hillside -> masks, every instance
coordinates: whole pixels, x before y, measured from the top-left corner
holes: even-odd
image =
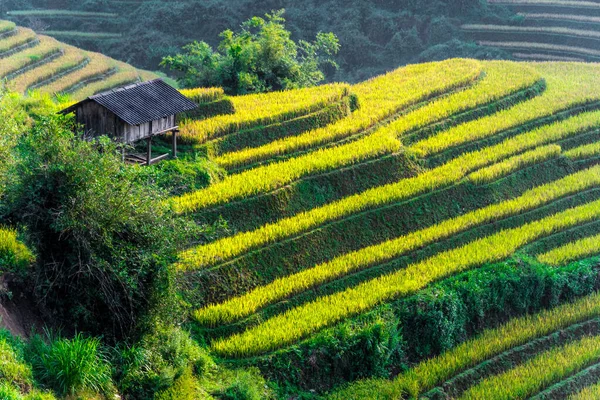
[[[598,295],[598,257],[600,253],[598,141],[600,122],[599,65],[578,63],[524,63],[455,59],[441,62],[411,65],[350,87],[332,85],[322,89],[231,98],[236,113],[182,123],[182,135],[189,148],[209,154],[229,175],[204,189],[172,198],[177,213],[190,215],[200,223],[228,220],[229,234],[210,240],[198,238],[199,243],[180,255],[180,288],[190,308],[194,334],[206,341],[212,353],[227,365],[258,366],[264,375],[284,388],[294,387],[323,393],[341,384],[369,377],[398,377],[394,380],[368,381],[348,388],[339,398],[373,398],[373,393],[423,393],[438,387],[472,398],[485,398],[480,393],[501,393],[507,382],[523,375],[523,393],[530,397],[547,389],[572,394],[598,380]],[[539,311],[539,317],[522,316]],[[578,299],[574,306],[562,304]],[[420,361],[441,354],[429,362]]]
[[[94,94],[117,87],[143,80],[147,80],[157,78],[155,74],[136,69],[130,65],[110,58],[101,54],[82,50],[76,47],[66,44],[46,35],[39,35],[30,29],[16,26],[13,22],[0,20],[0,78],[5,79],[12,90],[21,93],[26,93],[30,90],[37,90],[43,93],[56,94],[69,94],[72,100],[82,99]]]
[[[488,0],[491,4],[504,6],[517,14],[519,18],[510,24],[466,24],[462,26],[463,32],[471,38],[476,40],[480,45],[500,48],[512,53],[516,59],[545,61],[549,60],[564,61],[585,61],[598,62],[600,58],[600,2],[594,1],[528,0]]]
[[[357,1],[349,2],[340,0],[306,1],[213,0],[209,1],[179,0],[174,1],[138,0],[133,1],[103,0],[78,1],[74,0],[4,0],[0,5],[0,13],[20,25],[26,26],[81,48],[102,53],[144,69],[155,70],[163,56],[179,53],[181,46],[196,40],[205,41],[216,47],[220,40],[218,35],[226,29],[236,30],[242,22],[254,16],[261,16],[274,10],[286,8],[287,25],[295,40],[312,40],[318,32],[333,32],[340,38],[341,48],[338,59],[341,68],[336,74],[328,70],[330,80],[357,82],[393,69],[400,65],[421,60],[441,59],[450,57],[503,58],[507,53],[490,48],[481,48],[467,43],[460,30],[461,24],[472,23],[508,24],[514,16],[503,8],[475,0],[447,1],[432,2],[425,0],[398,3],[393,1]]]

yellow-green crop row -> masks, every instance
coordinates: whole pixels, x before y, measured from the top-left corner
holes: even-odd
[[[192,89],[185,89],[179,90],[184,96],[198,104],[206,103],[215,101],[220,99],[224,97],[224,90],[221,88],[196,88]]]
[[[486,379],[468,389],[459,399],[463,400],[477,400],[486,399],[503,400],[526,399],[558,380],[577,372],[594,362],[600,357],[600,335],[591,337],[586,337],[561,347],[551,349],[537,355],[533,358],[505,372]]]
[[[556,266],[563,265],[570,262],[600,253],[600,235],[589,237],[570,243],[564,245],[540,255],[537,257],[539,261],[547,264]]]
[[[364,131],[402,110],[431,97],[474,82],[481,75],[481,64],[470,60],[453,59],[445,62],[413,65],[403,68],[352,87],[354,92],[360,100],[361,108],[349,116],[332,125],[312,130],[299,135],[277,140],[260,147],[250,148],[225,154],[215,159],[218,164],[226,168],[231,168],[270,158],[278,155],[307,149],[342,139]]]
[[[573,174],[554,182],[527,191],[520,197],[489,206],[400,237],[346,254],[327,262],[295,274],[280,278],[269,284],[255,289],[243,295],[229,300],[223,303],[209,306],[195,312],[194,317],[200,324],[213,326],[229,323],[250,315],[260,308],[315,286],[365,268],[385,262],[427,245],[444,239],[478,225],[491,222],[535,208],[567,195],[573,194],[600,185],[600,165],[590,169]]]
[[[272,164],[229,176],[205,189],[177,197],[172,199],[174,210],[179,213],[192,212],[208,206],[213,206],[237,199],[266,192],[275,189],[309,174],[314,174],[349,165],[383,154],[388,154],[400,149],[401,143],[387,132],[381,132],[339,147],[326,148],[282,162]]]
[[[16,28],[16,24],[10,21],[2,20],[0,20],[0,33],[5,33],[11,31],[12,31]]]
[[[185,121],[181,127],[181,139],[191,143],[202,143],[209,139],[212,139],[245,129],[260,125],[268,125],[304,115],[321,109],[326,105],[340,100],[349,94],[349,86],[345,84],[331,84],[321,86],[297,90],[237,96],[230,97],[235,110],[235,114],[218,116],[200,121]]]
[[[584,30],[560,27],[536,27],[520,26],[484,24],[465,24],[461,28],[472,31],[507,32],[539,33],[548,33],[560,35],[578,36],[581,37],[600,38],[600,32],[592,30]]]
[[[596,400],[600,399],[600,383],[593,385],[585,388],[578,393],[570,396],[568,400]]]
[[[44,65],[42,71],[38,68],[28,71],[16,77],[10,81],[10,86],[16,91],[20,93],[24,93],[32,86],[38,83],[52,78],[64,72],[77,67],[86,61],[87,57],[84,52],[72,46],[67,45],[63,45],[63,54],[59,57]]]
[[[513,319],[498,328],[487,330],[475,338],[471,339],[440,355],[422,362],[413,368],[397,376],[394,380],[376,379],[360,381],[340,391],[329,396],[329,400],[348,400],[371,399],[372,393],[377,393],[381,395],[380,399],[398,399],[407,394],[416,399],[425,392],[432,389],[460,373],[484,361],[512,348],[522,345],[530,341],[568,327],[600,316],[600,293],[596,293],[573,302],[565,304],[536,314]]]
[[[328,222],[343,218],[355,213],[407,199],[411,197],[455,183],[466,177],[469,173],[515,154],[571,136],[584,132],[600,125],[600,110],[581,114],[508,139],[497,145],[463,155],[441,166],[425,172],[417,176],[368,190],[273,223],[267,224],[255,230],[236,234],[205,245],[196,247],[183,252],[180,257],[180,268],[189,270],[200,269],[213,264],[218,261],[230,259],[252,249],[296,235]]]
[[[101,75],[108,74],[117,68],[115,61],[99,53],[87,52],[86,53],[89,58],[89,63],[83,67],[66,75],[61,77],[55,81],[41,87],[39,90],[43,92],[52,94],[61,93],[66,91],[73,86],[81,82]]]
[[[36,39],[36,34],[32,30],[24,28],[18,28],[18,32],[15,34],[2,39],[0,39],[0,54],[4,53],[11,50],[16,47],[29,43]]]
[[[595,142],[588,144],[577,147],[564,152],[565,156],[572,159],[583,159],[595,156],[600,155],[600,142]]]
[[[58,53],[61,49],[60,43],[54,39],[46,36],[40,36],[39,39],[40,39],[39,43],[35,46],[2,59],[0,59],[0,77],[4,77],[43,59],[53,54]]]
[[[2,261],[10,263],[9,267],[25,268],[27,266],[33,261],[34,257],[30,250],[22,243],[18,241],[16,231],[12,229],[2,228],[0,226],[0,264],[2,264]],[[0,272],[1,274],[4,265],[0,265]]]
[[[296,179],[325,169],[314,170],[311,165],[325,165],[324,157],[328,157],[331,161],[329,169],[343,165],[336,161],[347,156],[348,151],[354,151],[354,144],[340,146],[327,152],[319,151],[298,157],[302,162],[290,160],[256,168],[242,173],[228,176],[221,182],[202,190],[173,199],[177,212],[190,212],[277,188],[290,182],[289,177]],[[436,102],[410,113],[384,128],[378,129],[374,134],[396,136],[411,129],[415,129],[434,121],[447,117],[452,114],[490,101],[512,91],[529,86],[539,79],[539,75],[527,68],[513,68],[513,72],[509,72],[508,63],[489,63],[491,80],[485,79],[474,88],[458,93],[446,99]],[[511,79],[514,84],[502,84],[502,78]],[[360,140],[364,143],[373,143],[369,137]]]
[[[585,55],[596,57],[600,57],[600,51],[587,48],[561,45],[556,45],[544,43],[526,42],[512,42],[490,41],[478,41],[478,44],[485,46],[497,47],[514,50],[524,50],[522,49],[533,50],[554,51],[574,54]]]
[[[477,140],[486,138],[506,130],[514,128],[533,120],[552,115],[562,110],[593,101],[600,100],[600,96],[595,88],[600,84],[600,66],[593,64],[561,63],[553,63],[551,64],[532,64],[536,70],[540,71],[546,80],[547,88],[543,94],[509,109],[501,111],[493,115],[459,125],[439,134],[413,144],[411,148],[421,156],[427,156],[441,152],[449,148]]]
[[[433,282],[486,263],[499,261],[507,257],[523,246],[550,234],[597,219],[600,215],[600,199],[515,228],[502,231],[469,243],[461,247],[440,253],[428,259],[408,266],[404,269],[376,278],[340,292],[322,297],[267,320],[241,333],[215,341],[210,345],[214,351],[221,355],[231,357],[247,357],[260,354],[286,346],[315,332],[349,317],[362,313],[384,302],[412,294]]]
[[[477,184],[489,183],[509,174],[526,166],[538,163],[549,159],[558,157],[561,153],[562,150],[560,145],[552,145],[542,146],[530,151],[515,156],[472,173],[468,177],[468,179]]]

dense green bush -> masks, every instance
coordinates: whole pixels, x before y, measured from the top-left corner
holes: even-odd
[[[171,215],[167,205],[161,202],[162,193],[152,186],[142,183],[137,169],[128,167],[122,163],[115,146],[107,140],[91,142],[82,140],[72,133],[69,120],[59,116],[41,118],[28,133],[20,138],[15,151],[15,162],[8,172],[12,185],[7,187],[2,212],[4,219],[13,226],[22,227],[28,232],[27,245],[36,251],[37,261],[29,276],[39,303],[55,322],[66,321],[70,328],[104,334],[117,338],[130,334],[155,305],[164,305],[168,309],[175,309],[170,304],[174,299],[169,290],[171,267],[180,246],[186,244],[189,225]]]
[[[140,182],[153,185],[165,191],[168,195],[173,196],[202,189],[213,183],[223,177],[225,173],[220,167],[206,158],[196,155],[192,155],[183,159],[163,161],[150,167],[139,167],[138,174]]]
[[[338,68],[333,58],[339,50],[338,38],[333,34],[318,33],[315,42],[300,41],[297,45],[291,38],[291,33],[285,29],[284,9],[267,14],[264,18],[254,17],[243,23],[240,32],[225,30],[220,34],[221,42],[216,53],[207,42],[194,42],[184,47],[185,53],[163,58],[161,65],[183,74],[177,79],[183,87],[222,87],[229,94],[243,94],[315,86],[326,78],[321,68],[326,65]]]
[[[171,326],[163,326],[158,324],[137,343],[133,346],[120,346],[115,357],[115,376],[120,392],[129,398],[136,399],[142,399],[151,398],[156,393],[162,392],[162,398],[168,399],[174,393],[185,390],[191,390],[190,385],[193,381],[192,373],[201,377],[206,375],[216,366],[210,356],[191,339],[188,333],[181,329]]]

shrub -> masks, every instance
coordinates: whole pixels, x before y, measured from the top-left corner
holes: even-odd
[[[73,339],[53,338],[48,333],[45,339],[37,335],[30,341],[29,356],[33,366],[36,379],[50,387],[58,394],[62,396],[90,393],[102,394],[108,396],[114,393],[114,389],[111,379],[111,370],[106,357],[101,347],[100,340],[96,338],[87,338],[78,333]]]
[[[202,189],[219,180],[225,175],[224,171],[215,164],[207,159],[197,156],[193,156],[189,159],[171,160],[167,160],[149,167],[140,167],[138,172],[142,182],[146,182],[156,186],[161,189],[165,190],[168,195],[180,195],[189,192]]]
[[[171,264],[176,258],[178,248],[186,241],[186,224],[181,220],[172,217],[166,206],[161,205],[161,193],[151,186],[140,183],[137,170],[123,165],[115,146],[107,140],[88,142],[80,140],[69,128],[68,120],[60,116],[44,117],[20,140],[15,152],[17,161],[8,174],[13,183],[7,190],[4,217],[16,226],[24,226],[28,232],[28,245],[36,250],[37,261],[29,276],[35,284],[34,292],[44,310],[51,311],[55,321],[67,321],[72,328],[104,334],[116,338],[132,333],[155,306],[173,310],[169,293]]]
[[[184,387],[189,387],[191,377],[185,378],[186,374],[193,372],[200,376],[206,376],[215,365],[210,356],[191,339],[188,333],[180,328],[157,325],[138,342],[134,346],[120,348],[116,357],[116,379],[118,387],[123,394],[131,398],[151,398],[155,393],[162,392],[161,396],[170,396]]]

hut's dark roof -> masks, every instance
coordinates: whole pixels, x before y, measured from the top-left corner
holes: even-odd
[[[131,125],[137,125],[162,118],[182,112],[188,111],[197,108],[196,104],[182,95],[179,91],[167,84],[161,79],[154,80],[135,84],[112,90],[91,96],[84,100],[60,112],[66,114],[73,111],[82,104],[88,102],[93,101],[103,106],[115,114],[124,121]]]

